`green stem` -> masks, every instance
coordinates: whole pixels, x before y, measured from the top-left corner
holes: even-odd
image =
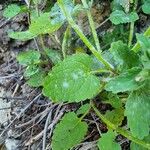
[[[95,26],[91,13],[89,9],[89,7],[86,1],[87,0],[82,0],[83,5],[87,10],[87,14],[89,22],[92,32],[96,47],[99,52],[101,52],[102,51],[100,45],[100,44],[97,33],[95,27]]]
[[[130,48],[132,44],[133,37],[134,31],[134,22],[131,22],[130,25],[130,31],[129,36],[128,47]]]
[[[66,58],[66,46],[67,48],[66,44],[67,46],[67,41],[69,37],[70,31],[70,26],[68,26],[65,32],[63,39],[62,46],[62,50],[63,58]]]
[[[75,124],[74,124],[73,128],[75,128],[83,119],[89,112],[91,108],[91,106],[79,119],[79,121]]]
[[[80,121],[82,121],[84,117],[88,114],[91,108],[91,107],[80,117]]]
[[[104,69],[99,69],[92,71],[89,73],[93,74],[106,73],[112,73],[108,70]]]
[[[39,35],[40,44],[42,48],[43,51],[45,48],[44,41],[42,35]],[[38,1],[35,6],[36,6],[36,11],[38,18],[40,16],[40,12],[38,6],[39,6]]]
[[[40,43],[43,50],[45,49],[44,41],[42,35],[39,35]]]
[[[138,51],[140,48],[140,43],[138,41],[133,48],[131,50],[135,52],[139,52]],[[145,36],[150,37],[150,25],[148,28],[144,33]]]
[[[104,115],[100,113],[98,109],[95,107],[93,103],[92,102],[92,106],[95,112],[100,119],[106,124],[108,128],[110,128],[114,130],[118,133],[122,135],[128,139],[134,142],[135,143],[140,145],[145,148],[150,149],[150,143],[147,143],[139,139],[137,139],[137,138],[132,136],[130,132],[122,128],[116,126],[105,117],[104,116]]]
[[[89,49],[94,54],[97,59],[103,63],[105,67],[112,71],[114,71],[114,70],[113,66],[102,57],[101,53],[98,52],[95,48],[89,41],[85,35],[84,35],[82,31],[79,27],[74,21],[70,14],[68,14],[68,13],[65,9],[65,7],[63,3],[63,0],[58,0],[58,4],[61,9],[63,13],[66,17],[68,21],[71,26],[75,31],[81,39]]]
[[[133,38],[134,30],[134,26],[135,22],[131,22],[130,26],[130,30],[129,37],[128,47],[131,47]],[[136,11],[138,0],[135,0],[134,5],[134,6],[133,10]]]

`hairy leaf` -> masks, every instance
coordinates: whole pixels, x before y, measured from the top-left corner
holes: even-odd
[[[120,26],[114,26],[112,30],[109,31],[109,30],[104,34],[102,39],[105,45],[111,45],[112,42],[115,42],[120,40],[124,42],[124,43],[128,43],[129,30],[128,32],[125,27],[124,29],[122,26],[123,25],[118,25]]]
[[[149,135],[150,128],[149,130],[150,124],[150,93],[146,92],[142,90],[140,91],[134,92],[130,94],[129,98],[127,100],[125,108],[125,114],[127,117],[127,121],[128,126],[130,129],[133,136],[140,138],[138,139],[143,139],[144,137]]]
[[[59,23],[63,23],[66,19],[66,18],[63,14],[59,6],[58,5],[57,1],[52,8],[50,12],[50,16],[52,20],[52,22],[53,22],[56,23],[54,22]],[[70,14],[73,9],[74,6],[72,1],[68,0],[64,0],[65,5],[68,12]]]
[[[105,51],[101,53],[104,59],[107,60],[112,66],[116,65],[114,63],[113,55],[109,52],[111,51]],[[94,55],[91,55],[91,56],[93,60],[93,64],[92,69],[95,70],[102,68],[106,68],[105,67]]]
[[[67,58],[63,61],[54,66],[52,70],[46,78],[44,84],[43,92],[45,96],[47,96],[51,98],[54,102],[60,101],[79,102],[79,101],[92,98],[93,97],[97,95],[100,90],[100,82],[98,78],[90,73],[92,65],[92,58],[89,56],[85,54],[76,54]]]
[[[27,82],[28,85],[32,87],[37,87],[42,86],[43,81],[46,75],[47,74],[43,71],[39,70],[38,72],[31,76],[30,77],[28,81]]]
[[[77,115],[85,114],[90,108],[90,104],[88,103],[83,105],[77,110],[76,114],[77,112]]]
[[[3,16],[7,18],[11,18],[17,15],[17,13],[18,15],[21,10],[20,6],[19,6],[15,4],[12,4],[8,6],[4,11]]]
[[[125,72],[113,78],[106,84],[105,89],[108,91],[112,91],[113,93],[117,93],[121,92],[130,91],[136,90],[142,86],[143,84],[143,82],[140,82],[136,81],[136,77],[139,73],[142,70],[138,68],[133,68],[129,70],[128,70]]]
[[[144,34],[139,34],[137,33],[136,35],[137,39],[141,46],[143,50],[143,51],[147,51],[147,49],[150,49],[150,38],[143,35]]]
[[[55,129],[54,132],[52,139],[52,149],[55,150],[66,150],[70,149],[80,143],[86,134],[87,130],[87,124],[85,122],[81,122],[81,121],[77,116],[75,113],[71,112],[67,114],[65,114],[65,115],[62,119],[59,124],[57,124]]]
[[[110,129],[107,133],[101,135],[103,136],[99,139],[98,144],[99,150],[121,150],[121,146],[117,143],[115,141],[116,134],[112,131]]]
[[[60,28],[62,24],[60,23],[52,22],[50,19],[49,13],[44,13],[40,15],[37,19],[32,21],[30,26],[29,29],[30,32],[37,35],[41,34],[52,33]]]
[[[141,60],[143,65],[145,69],[149,69],[150,71],[150,38],[147,37],[141,34],[136,34],[138,41],[140,44],[142,48],[142,54],[144,55],[141,56]]]
[[[150,70],[148,69],[143,69],[138,75],[136,78],[137,81],[141,82],[145,81],[146,82],[150,82],[147,80],[150,80]]]
[[[24,41],[32,39],[38,35],[36,35],[34,34],[29,31],[24,31],[20,32],[9,32],[8,35],[10,38]]]
[[[144,0],[144,4],[142,5],[142,9],[145,14],[150,14],[150,0]]]
[[[120,68],[123,70],[133,68],[131,67],[138,66],[139,64],[139,56],[132,51],[129,50],[128,46],[121,41],[116,41],[118,42],[113,42],[111,45],[110,51],[112,54],[115,60],[119,67]],[[132,59],[132,64],[131,62]]]
[[[120,126],[121,125],[124,118],[124,110],[121,106],[121,108],[118,108],[111,111],[107,111],[105,115],[106,118],[111,122],[117,126]]]
[[[115,94],[110,93],[107,95],[108,99],[108,100],[103,101],[110,104],[111,104],[112,107],[117,109],[122,107],[122,103],[120,98],[119,100],[119,97]]]
[[[30,51],[25,51],[18,54],[17,59],[21,65],[25,65],[26,66],[31,64],[35,64],[39,63],[40,56],[41,56],[39,52],[34,50],[28,50]]]
[[[29,77],[35,74],[39,71],[39,67],[36,65],[31,65],[27,66],[27,67],[24,73],[24,75],[25,77]]]
[[[125,12],[129,12],[129,8],[130,4],[129,5],[130,1],[131,0],[113,0],[113,10],[122,10],[120,6],[122,6],[124,8]]]
[[[136,12],[132,12],[127,14],[121,10],[115,10],[115,11],[111,13],[110,17],[110,21],[114,24],[117,25],[123,23],[135,22],[135,21],[139,19],[139,18]]]
[[[53,23],[65,23],[63,22],[67,19],[66,18],[62,12],[59,6],[58,7],[58,2],[56,2],[54,6],[52,8],[50,12],[50,16]],[[82,11],[83,9],[82,5],[79,5],[79,4],[75,6],[74,5],[72,0],[63,0],[64,5],[66,10],[67,10],[68,14],[72,15],[73,17],[80,13],[81,9]]]
[[[56,64],[62,60],[62,57],[60,53],[56,50],[49,49],[45,49],[45,51],[48,57],[49,57],[53,64]]]
[[[30,9],[30,17],[31,21],[33,21],[37,19],[39,17],[36,9],[32,9],[31,11]]]
[[[130,0],[119,0],[122,7],[124,8],[125,12],[129,12],[130,6]]]

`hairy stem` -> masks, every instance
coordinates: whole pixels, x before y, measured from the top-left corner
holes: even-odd
[[[95,48],[89,41],[86,36],[85,36],[80,28],[74,21],[70,14],[67,12],[63,3],[63,0],[58,0],[58,4],[61,9],[63,13],[66,17],[68,21],[71,26],[75,31],[81,39],[89,49],[95,56],[99,61],[103,63],[106,68],[112,71],[114,71],[114,70],[113,66],[102,57],[101,53],[98,52]]]
[[[92,32],[96,47],[99,52],[101,52],[102,51],[100,47],[100,43],[98,37],[95,27],[95,26],[91,13],[89,9],[89,7],[86,0],[82,0],[83,5],[87,10],[87,14],[89,22]]]
[[[134,26],[135,22],[131,22],[130,26],[130,30],[129,37],[128,47],[131,47],[133,38],[134,30]],[[134,5],[134,6],[133,10],[136,11],[138,0],[135,0]]]
[[[40,44],[42,48],[43,51],[45,48],[44,41],[42,35],[39,35],[39,38]],[[36,11],[38,18],[40,15],[39,6],[38,1],[35,6],[36,7]]]
[[[122,128],[116,126],[105,117],[104,116],[104,115],[100,113],[98,109],[95,107],[93,103],[92,102],[92,107],[97,115],[107,126],[109,128],[116,131],[118,133],[122,135],[128,139],[139,145],[140,145],[145,148],[150,149],[150,144],[145,142],[141,140],[136,138],[137,137],[132,136],[130,132]]]
[[[133,38],[134,30],[134,22],[131,22],[130,25],[130,31],[129,36],[128,47],[131,47]]]
[[[63,58],[66,58],[66,46],[67,48],[66,44],[67,46],[67,42],[70,32],[70,26],[68,26],[64,34],[62,45],[62,50]]]

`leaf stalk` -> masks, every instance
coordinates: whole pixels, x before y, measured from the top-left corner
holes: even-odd
[[[92,102],[92,107],[99,118],[100,119],[107,125],[107,127],[111,129],[116,131],[118,133],[122,135],[128,139],[139,145],[141,145],[141,146],[150,150],[150,143],[147,143],[133,136],[132,136],[130,132],[122,128],[116,126],[105,117],[104,116],[104,115],[100,113],[98,109],[95,107],[93,103]]]
[[[87,14],[89,22],[92,32],[96,47],[99,52],[102,52],[100,45],[100,44],[97,33],[95,27],[94,21],[93,20],[92,15],[86,0],[82,0],[83,5],[86,9],[87,7]]]
[[[71,26],[75,31],[81,39],[89,49],[95,56],[99,61],[103,63],[105,67],[113,72],[114,71],[114,67],[102,57],[101,53],[98,52],[95,48],[90,42],[84,34],[80,28],[74,21],[70,14],[68,14],[66,10],[64,5],[63,0],[58,0],[58,2],[57,0],[58,4],[62,11],[64,15],[68,21]]]

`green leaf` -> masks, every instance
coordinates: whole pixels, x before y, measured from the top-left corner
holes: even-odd
[[[28,31],[23,31],[21,32],[9,32],[8,35],[10,38],[24,41],[32,39],[38,35],[36,35]]]
[[[150,38],[147,37],[141,34],[136,34],[138,42],[139,42],[141,47],[142,47],[142,54],[144,55],[141,56],[141,60],[143,65],[145,69],[149,69],[150,71]]]
[[[77,110],[76,114],[78,115],[85,114],[90,108],[91,107],[89,103],[83,105]]]
[[[21,9],[20,6],[16,5],[17,4],[12,4],[8,6],[4,11],[3,16],[7,18],[11,18],[16,16],[16,15],[20,13]]]
[[[33,21],[37,19],[39,17],[36,9],[31,9],[30,12],[30,17],[31,21]]]
[[[51,9],[50,14],[50,15],[52,22],[57,23],[63,23],[66,19],[66,18],[63,14],[60,8],[59,7],[57,1]],[[70,6],[72,10],[73,7],[73,3],[70,3],[72,4],[68,7],[70,8]]]
[[[110,129],[107,133],[101,135],[103,136],[99,139],[98,144],[98,148],[101,150],[121,150],[121,146],[117,143],[115,141],[116,134],[112,131]]]
[[[67,114],[65,114],[65,115],[62,119],[60,123],[56,125],[52,139],[52,149],[55,150],[66,150],[70,149],[80,143],[83,139],[86,134],[88,126],[87,125],[85,122],[81,122],[81,120],[77,117],[75,113],[71,112]]]
[[[142,146],[140,146],[140,145],[133,142],[131,142],[130,147],[131,150],[148,150]],[[150,133],[149,136],[145,137],[144,140],[146,143],[150,143]]]
[[[105,115],[106,118],[115,125],[118,126],[120,126],[121,125],[124,118],[124,110],[121,106],[121,108],[118,108],[111,111],[107,111]]]
[[[146,92],[142,90],[139,91],[131,93],[128,99],[127,100],[125,108],[125,114],[127,117],[127,123],[130,130],[133,135],[134,136],[140,139],[143,139],[144,137],[149,135],[150,128],[149,130],[150,124],[150,93]]]
[[[123,9],[119,7],[122,6],[124,8],[125,12],[129,12],[130,3],[129,5],[130,1],[131,0],[113,0],[113,10],[121,10]]]
[[[50,16],[49,13],[45,13],[41,14],[37,19],[31,21],[31,24],[29,28],[29,31],[33,34],[39,35],[40,34],[52,33],[59,29],[60,28],[62,24],[60,23],[53,22],[50,20]]]
[[[150,70],[148,69],[143,69],[138,75],[136,78],[137,81],[141,82],[145,81],[146,83],[149,78],[150,80]]]
[[[93,64],[92,68],[93,70],[97,70],[101,68],[105,68],[105,66],[93,55],[91,55],[91,56],[93,60]],[[103,58],[109,62],[113,67],[114,64],[115,66],[114,61],[112,54],[111,55],[110,51],[106,51],[102,52],[102,54]]]
[[[35,74],[39,71],[39,67],[36,65],[29,65],[26,69],[24,73],[25,78],[26,77],[29,77]]]
[[[119,10],[123,10],[121,2],[123,0],[113,0],[111,4],[111,7],[112,11]]]
[[[136,35],[137,39],[140,44],[141,48],[142,46],[143,51],[147,51],[145,50],[150,49],[150,38],[143,35],[144,34],[139,34],[137,33]]]
[[[28,85],[32,87],[37,87],[42,86],[43,81],[46,75],[46,73],[44,71],[40,70],[38,72],[31,76],[30,77],[28,81],[27,82]]]
[[[26,66],[32,64],[38,64],[40,60],[39,60],[41,56],[41,55],[38,51],[32,50],[28,50],[30,51],[25,51],[18,54],[17,59],[21,65],[25,65]]]
[[[110,14],[110,21],[114,24],[116,25],[124,23],[134,22],[139,19],[138,14],[136,12],[132,12],[127,14],[121,10],[116,10]]]
[[[111,52],[116,63],[119,67],[121,69],[126,70],[124,69],[129,69],[131,68],[139,65],[139,56],[135,53],[133,51],[129,50],[128,46],[121,41],[116,41],[118,42],[113,42],[111,45],[110,52]],[[132,59],[132,64],[131,62]]]
[[[109,44],[110,46],[112,42],[115,42],[119,40],[123,41],[124,43],[128,43],[129,30],[128,32],[125,27],[124,29],[122,25],[117,25],[119,26],[114,26],[112,30],[108,31],[110,30],[106,31],[106,32],[103,36],[102,40],[104,44],[104,45],[108,45],[110,48]]]
[[[129,70],[128,70],[125,72],[113,78],[106,84],[105,89],[108,91],[113,91],[111,92],[115,93],[130,91],[137,90],[139,88],[143,85],[143,82],[140,82],[136,81],[136,77],[139,73],[142,70],[138,68],[133,68]]]
[[[125,12],[129,12],[130,6],[130,0],[118,0],[120,1],[120,5],[124,8]]]
[[[61,55],[58,51],[58,50],[49,49],[45,49],[45,51],[48,57],[49,57],[53,64],[56,64],[62,60],[62,56]]]
[[[142,4],[142,9],[145,14],[150,14],[150,0],[145,0],[143,6]]]
[[[111,104],[112,107],[117,109],[122,107],[122,103],[120,98],[119,100],[119,97],[115,94],[109,93],[108,95],[107,93],[108,100],[104,101],[105,102]]]
[[[59,6],[58,5],[57,1],[54,6],[52,8],[50,12],[50,16],[52,20],[53,23],[61,23],[63,24],[65,22],[66,18],[63,14]],[[80,13],[83,9],[82,5],[79,5],[79,4],[75,6],[74,5],[72,0],[63,0],[64,5],[66,10],[67,10],[68,14],[72,15],[72,17],[73,17]]]
[[[92,66],[92,58],[89,56],[85,54],[76,54],[67,58],[63,61],[54,66],[52,70],[46,78],[44,84],[43,93],[44,95],[49,97],[55,102],[61,101],[78,102],[82,100],[88,99],[92,98],[98,94],[100,90],[100,82],[98,78],[92,74],[90,73]]]

